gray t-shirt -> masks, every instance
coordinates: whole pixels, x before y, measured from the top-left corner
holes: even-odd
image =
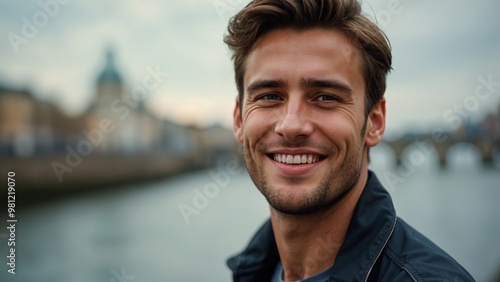
[[[293,281],[296,282],[328,282],[330,277],[330,273],[331,267],[330,268],[314,276],[301,280]],[[283,269],[281,261],[279,261],[276,268],[272,278],[271,282],[284,282],[283,279]]]

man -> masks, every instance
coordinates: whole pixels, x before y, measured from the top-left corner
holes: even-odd
[[[270,205],[271,218],[257,233],[244,252],[228,261],[228,265],[233,271],[235,281],[473,281],[472,277],[451,257],[396,216],[390,196],[368,169],[368,148],[377,145],[382,138],[385,127],[385,100],[386,76],[391,68],[391,51],[384,33],[374,24],[361,14],[360,4],[354,0],[254,0],[231,20],[225,40],[233,52],[236,83],[239,93],[234,112],[234,132],[237,140],[243,144],[247,168],[253,181]]]

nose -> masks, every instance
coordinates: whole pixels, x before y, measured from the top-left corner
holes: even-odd
[[[313,131],[313,126],[310,120],[308,109],[304,102],[299,99],[290,99],[280,113],[280,117],[277,123],[275,128],[275,132],[284,137],[288,139],[294,139],[302,137],[306,137],[311,135]]]

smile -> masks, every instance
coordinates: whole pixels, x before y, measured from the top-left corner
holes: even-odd
[[[271,154],[272,158],[277,162],[287,164],[293,164],[297,165],[304,164],[310,164],[315,163],[321,160],[323,158],[319,155],[311,154],[301,154],[297,155],[285,154]]]

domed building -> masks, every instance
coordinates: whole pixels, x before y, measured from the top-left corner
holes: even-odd
[[[105,65],[104,68],[98,76],[97,81],[97,98],[94,102],[94,105],[98,105],[105,106],[111,104],[114,99],[119,99],[122,93],[123,89],[123,85],[122,78],[116,67],[115,62],[115,56],[112,50],[108,49],[106,53]]]
[[[92,102],[87,114],[87,130],[88,139],[94,143],[94,148],[101,153],[115,153],[124,154],[142,152],[146,151],[150,145],[151,136],[142,133],[145,129],[144,121],[149,121],[150,115],[145,108],[142,101],[132,103],[126,89],[124,81],[116,66],[115,55],[112,49],[107,49],[105,56],[105,62],[102,70],[97,77],[96,84],[96,93],[94,101]],[[103,138],[100,137],[102,133]]]

